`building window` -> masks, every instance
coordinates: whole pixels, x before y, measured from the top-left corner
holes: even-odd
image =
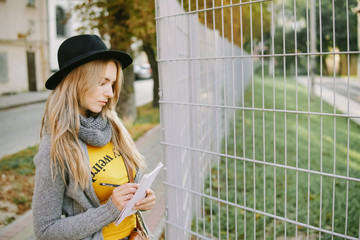
[[[35,5],[35,0],[27,0],[27,6],[30,7],[34,7]]]
[[[60,37],[66,37],[66,21],[67,21],[65,12],[63,8],[58,6],[56,8],[56,24],[57,36]]]
[[[8,67],[7,54],[3,52],[0,52],[0,83],[8,83],[9,79],[8,78]]]

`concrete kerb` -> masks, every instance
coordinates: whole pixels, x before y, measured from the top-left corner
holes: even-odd
[[[26,105],[36,103],[45,102],[47,99],[50,93],[50,91],[39,91],[37,92],[28,92],[18,93],[10,95],[4,95],[0,96],[0,110],[4,110],[12,108]]]
[[[144,212],[143,215],[148,227],[153,235],[154,239],[159,239],[164,229],[165,225],[164,217],[165,207],[165,197],[163,183],[163,170],[158,175],[153,184],[152,188],[155,193],[157,198],[155,207],[151,210]],[[137,146],[146,159],[149,167],[149,171],[153,170],[157,166],[158,162],[162,160],[162,154],[160,140],[160,132],[161,126],[157,125],[146,133],[146,134],[135,142]]]
[[[0,240],[10,240],[8,239],[14,240],[18,240],[31,239],[34,235],[32,217],[32,210],[29,210],[24,214],[17,218],[15,221],[1,229],[0,230]]]
[[[345,114],[349,114],[351,116],[357,116],[359,117],[349,118],[353,121],[359,125],[360,125],[360,103],[347,98],[347,97],[335,91],[335,108]],[[326,102],[331,105],[334,105],[334,91],[325,87],[321,87],[317,84],[315,84],[313,91],[319,97],[320,97]],[[298,82],[307,88],[309,83],[306,77],[300,77],[302,78],[298,78]],[[349,112],[348,109],[348,104],[349,106]]]

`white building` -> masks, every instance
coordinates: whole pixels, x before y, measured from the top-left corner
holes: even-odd
[[[57,52],[60,45],[65,39],[72,36],[77,35],[76,29],[80,27],[80,21],[76,17],[73,8],[81,1],[77,0],[48,0],[48,14],[49,22],[48,20],[49,38],[49,56],[50,68],[51,72],[57,71],[58,69]]]
[[[39,90],[43,88],[44,82],[49,75],[48,58],[47,9],[45,0],[1,0],[0,3],[0,88],[0,94],[8,92],[31,91]]]
[[[57,55],[57,51],[60,44],[67,38],[76,34],[76,29],[80,26],[72,11],[73,7],[80,1],[77,0],[0,0],[0,94],[27,91],[34,91],[43,90],[45,82],[54,71],[58,70]]]

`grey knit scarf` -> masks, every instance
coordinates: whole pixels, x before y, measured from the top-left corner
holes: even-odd
[[[108,119],[106,119],[102,118],[101,114],[96,115],[98,116],[93,117],[91,116],[87,118],[80,115],[80,123],[79,138],[86,143],[90,145],[100,147],[104,146],[108,143],[110,142],[112,135],[112,130],[109,123]]]

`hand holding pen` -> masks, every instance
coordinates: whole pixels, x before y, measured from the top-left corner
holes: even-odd
[[[138,184],[134,183],[126,183],[119,185],[120,184],[100,183],[101,186],[104,186],[113,187],[112,193],[111,200],[116,207],[121,211],[126,205],[133,196],[137,190],[138,188]]]

